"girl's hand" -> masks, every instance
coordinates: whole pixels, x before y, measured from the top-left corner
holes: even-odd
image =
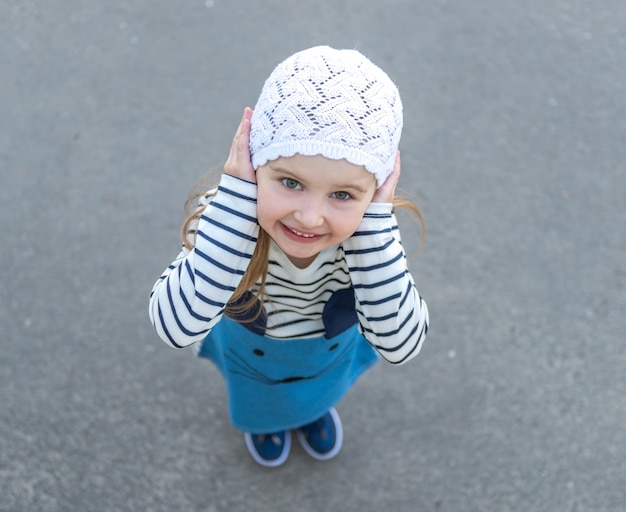
[[[399,180],[401,169],[400,151],[398,149],[396,157],[394,169],[385,181],[376,191],[372,200],[375,203],[392,203],[395,194],[395,190]]]
[[[256,175],[251,163],[251,159],[249,147],[250,131],[250,122],[253,110],[247,106],[244,110],[242,118],[236,133],[233,139],[228,158],[224,166],[225,173],[252,183],[256,183]]]

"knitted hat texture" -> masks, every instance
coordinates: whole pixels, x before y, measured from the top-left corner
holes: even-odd
[[[322,155],[335,160],[344,159],[355,165],[363,166],[376,177],[379,187],[393,171],[403,123],[402,105],[398,90],[387,74],[356,50],[338,50],[323,45],[296,53],[278,65],[267,79],[255,107],[251,122],[250,147],[253,169],[279,157],[290,157],[297,153],[306,156]]]

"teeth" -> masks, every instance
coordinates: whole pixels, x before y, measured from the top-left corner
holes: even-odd
[[[310,234],[305,234],[298,231],[294,229],[290,229],[293,233],[299,236],[306,238],[311,238],[315,236],[316,235]]]

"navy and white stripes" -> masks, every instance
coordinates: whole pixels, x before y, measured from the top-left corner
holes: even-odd
[[[402,364],[417,355],[428,328],[428,309],[418,293],[408,269],[395,218],[389,204],[373,203],[368,208],[360,226],[354,235],[340,245],[325,249],[307,269],[296,268],[275,244],[271,245],[266,292],[267,336],[278,339],[310,338],[324,335],[322,312],[333,292],[353,287],[356,301],[357,315],[362,333],[384,358],[395,364]],[[224,174],[217,193],[208,205],[197,226],[196,246],[191,251],[184,249],[155,284],[150,299],[150,317],[160,337],[173,347],[184,347],[202,339],[221,318],[227,303],[246,270],[253,253],[259,229],[256,219],[256,185]]]
[[[396,364],[401,364],[416,356],[427,333],[429,319],[427,306],[418,293],[411,275],[408,270],[406,259],[402,246],[395,216],[391,213],[389,204],[371,203],[357,232],[343,243],[345,256],[355,292],[359,321],[363,334],[385,359]]]
[[[246,270],[253,253],[259,229],[256,220],[256,185],[228,176],[221,180],[216,197],[207,206],[204,213],[198,222],[195,247],[190,251],[184,248],[176,259],[166,270],[154,286],[150,298],[150,317],[160,338],[175,347],[184,347],[204,338],[210,330],[220,319],[226,305]]]

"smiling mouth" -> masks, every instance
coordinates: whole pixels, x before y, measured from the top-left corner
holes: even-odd
[[[286,225],[282,223],[280,223],[281,228],[283,232],[283,235],[295,242],[306,244],[314,243],[321,239],[324,236],[320,234],[302,232],[295,228]]]
[[[295,229],[291,228],[288,227],[287,229],[298,236],[305,238],[312,238],[319,235],[312,234],[309,234],[303,233]]]

